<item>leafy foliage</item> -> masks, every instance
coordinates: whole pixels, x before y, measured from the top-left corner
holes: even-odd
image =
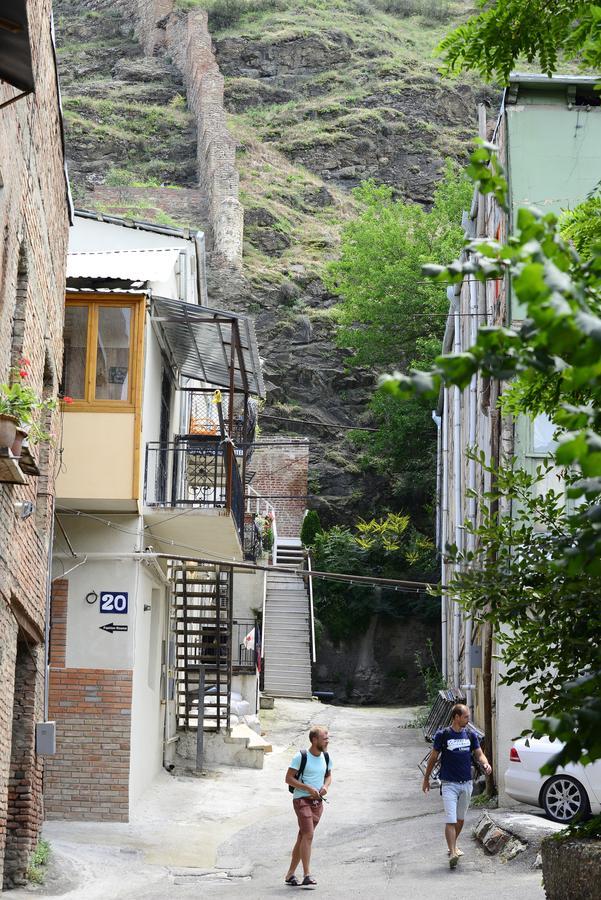
[[[487,239],[468,242],[469,255],[446,267],[430,266],[429,273],[434,281],[459,282],[466,274],[481,280],[511,276],[512,290],[528,315],[518,331],[504,327],[481,327],[475,344],[465,353],[438,357],[431,371],[387,377],[382,387],[394,396],[436,397],[441,383],[465,387],[476,371],[505,380],[518,375],[534,383],[541,374],[557,391],[558,406],[550,413],[560,432],[554,463],[576,473],[570,480],[568,496],[582,502],[569,517],[550,506],[539,509],[551,537],[533,539],[522,522],[520,536],[527,545],[534,587],[505,604],[500,586],[512,578],[498,579],[493,594],[496,603],[490,613],[499,622],[527,629],[530,608],[539,609],[537,591],[547,591],[551,619],[541,620],[542,610],[531,614],[548,639],[546,665],[559,671],[558,678],[533,674],[528,689],[538,704],[539,715],[533,724],[534,735],[547,734],[566,743],[550,764],[549,771],[569,761],[601,759],[601,658],[598,601],[601,572],[601,321],[601,248],[593,246],[590,259],[583,259],[559,234],[557,217],[534,209],[519,209],[516,231],[504,245]],[[505,549],[521,539],[514,534],[499,537],[496,549],[508,567],[512,562]],[[527,391],[521,395],[521,412],[539,412],[540,393],[530,402]],[[573,622],[575,638],[564,642],[568,656],[564,658],[562,621]],[[483,194],[493,189],[488,181],[475,181]],[[477,561],[474,578],[485,577],[482,560]],[[465,602],[480,604],[474,587]],[[589,620],[596,629],[596,637],[586,630]],[[549,692],[545,687],[545,679],[554,685]],[[516,489],[506,482],[505,490]]]
[[[389,578],[420,580],[429,578],[434,569],[434,549],[430,541],[411,526],[409,517],[402,514],[390,514],[384,518],[367,522],[360,520],[353,531],[339,525],[316,535],[314,551],[315,568],[324,571]],[[342,640],[364,630],[373,614],[380,613],[401,618],[414,616],[427,621],[435,620],[440,612],[438,600],[430,597],[371,587],[360,584],[339,583],[334,581],[317,581],[315,587],[316,615],[334,640]]]
[[[419,342],[430,337],[441,338],[448,304],[439,290],[424,279],[420,267],[432,259],[433,248],[440,262],[458,252],[462,244],[461,213],[471,202],[471,188],[466,177],[461,175],[456,165],[447,161],[443,178],[436,189],[432,209],[428,212],[417,204],[393,200],[392,189],[367,181],[353,193],[365,210],[343,229],[340,259],[329,265],[327,286],[342,299],[339,306],[339,343],[355,350],[355,364],[379,367],[393,365],[403,369],[416,359]]]
[[[470,205],[472,188],[455,164],[447,161],[443,177],[436,190],[432,208],[429,212],[416,204],[393,200],[391,188],[366,182],[354,194],[364,207],[363,213],[344,228],[340,259],[329,266],[328,285],[340,297],[338,342],[355,350],[354,363],[372,367],[381,372],[388,365],[406,371],[410,365],[430,365],[440,346],[448,304],[444,293],[424,279],[420,267],[430,259],[434,248],[440,261],[460,251],[463,238],[461,212]],[[355,432],[351,436],[362,452],[361,461],[392,481],[392,503],[410,509],[419,526],[427,528],[430,521],[436,457],[435,433],[430,414],[418,404],[386,403],[376,393],[370,405],[377,432]]]
[[[537,60],[543,72],[549,75],[556,71],[559,58],[577,59],[583,66],[598,70],[601,64],[601,4],[589,0],[478,0],[481,11],[456,29],[441,42],[438,49],[443,54],[446,72],[454,72],[470,69],[477,71],[487,79],[497,78],[506,84],[516,61],[524,57],[530,62]]]
[[[565,211],[560,220],[560,229],[562,236],[573,244],[581,257],[590,258],[593,254],[596,246],[601,244],[601,196],[597,195],[590,197],[572,210]]]
[[[540,492],[538,487],[553,467],[550,463],[539,466],[534,477],[522,469],[509,466],[495,470],[485,465],[482,457],[481,466],[493,474],[494,489],[486,495],[480,524],[476,528],[466,522],[466,529],[476,536],[476,551],[459,553],[456,547],[450,547],[449,561],[461,563],[461,570],[453,575],[449,585],[449,596],[470,610],[476,621],[493,622],[507,670],[502,683],[519,685],[523,696],[520,708],[533,707],[536,717],[533,727],[534,734],[563,730],[569,719],[572,731],[563,752],[570,759],[581,755],[581,738],[573,733],[574,719],[566,708],[566,685],[572,691],[596,691],[597,701],[587,705],[587,712],[601,711],[601,672],[594,673],[599,664],[598,636],[601,626],[599,598],[601,578],[600,574],[574,573],[565,564],[566,555],[572,548],[580,527],[579,518],[566,514],[563,494],[554,491]],[[581,761],[586,763],[601,756],[600,739],[587,744]],[[512,515],[499,516],[497,511],[500,502],[512,500]]]

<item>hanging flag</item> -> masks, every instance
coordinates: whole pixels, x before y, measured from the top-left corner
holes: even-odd
[[[261,646],[262,638],[261,629],[259,625],[256,626],[255,653],[257,673],[261,674],[262,650]]]
[[[247,635],[244,639],[242,643],[246,650],[255,650],[255,628],[253,628]]]

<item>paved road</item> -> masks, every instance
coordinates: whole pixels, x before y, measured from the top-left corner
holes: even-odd
[[[264,725],[274,748],[261,771],[222,767],[200,779],[161,777],[143,799],[130,824],[48,823],[45,832],[55,851],[53,870],[45,888],[33,890],[39,896],[60,896],[70,900],[183,900],[190,898],[224,896],[249,900],[288,896],[298,890],[282,884],[296,830],[290,796],[282,780],[294,748],[307,745],[305,736],[311,723],[328,725],[331,735],[330,751],[334,765],[334,783],[314,843],[313,872],[319,883],[317,890],[329,900],[400,898],[467,900],[490,896],[498,900],[542,900],[541,874],[517,860],[504,864],[484,854],[467,832],[462,843],[466,854],[455,871],[448,869],[439,794],[423,796],[417,763],[425,751],[420,732],[404,727],[412,715],[412,710],[332,707],[305,701],[278,701],[276,710],[265,715]],[[32,889],[11,891],[11,900],[31,897]],[[468,814],[473,824],[478,813]]]

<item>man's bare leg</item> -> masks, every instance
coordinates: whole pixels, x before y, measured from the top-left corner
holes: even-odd
[[[454,854],[456,849],[457,829],[457,825],[453,823],[454,824],[445,824],[445,836],[447,843],[450,855]]]
[[[310,863],[313,834],[306,834],[301,837],[300,851],[303,868],[303,873],[305,877],[310,874]]]
[[[286,880],[295,874],[297,868],[301,860],[301,843],[302,837],[300,831],[299,832],[295,844],[292,851],[292,855],[289,869],[285,877]]]
[[[455,850],[457,853],[459,849],[457,846],[457,840],[462,830],[464,824],[464,820],[458,820],[455,826]]]

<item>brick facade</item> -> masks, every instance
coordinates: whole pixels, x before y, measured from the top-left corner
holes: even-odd
[[[299,538],[307,502],[309,450],[309,443],[305,440],[292,442],[285,438],[280,439],[269,436],[268,442],[264,447],[259,443],[255,448],[250,468],[257,473],[252,482],[253,489],[275,507],[278,538]]]
[[[56,395],[62,364],[62,334],[68,213],[56,76],[50,26],[51,0],[29,0],[27,7],[33,67],[36,81],[36,92],[0,110],[0,383],[8,379],[10,367],[23,355],[30,359],[31,384],[41,394]],[[38,447],[42,477],[29,476],[27,485],[0,484],[0,883],[9,887],[22,881],[28,857],[37,843],[41,814],[41,787],[42,761],[35,756],[34,724],[43,719],[44,633],[50,521],[57,450],[54,446]],[[0,81],[0,105],[18,94],[18,89]],[[21,520],[16,503],[31,500],[36,513]],[[59,432],[60,412],[56,412],[47,423],[55,435]]]
[[[57,737],[57,753],[46,760],[44,787],[45,814],[48,819],[127,821],[129,812],[129,781],[132,685],[132,671],[126,670],[65,668],[68,588],[66,579],[54,582],[51,612],[51,628],[49,710],[50,719],[56,721]]]

